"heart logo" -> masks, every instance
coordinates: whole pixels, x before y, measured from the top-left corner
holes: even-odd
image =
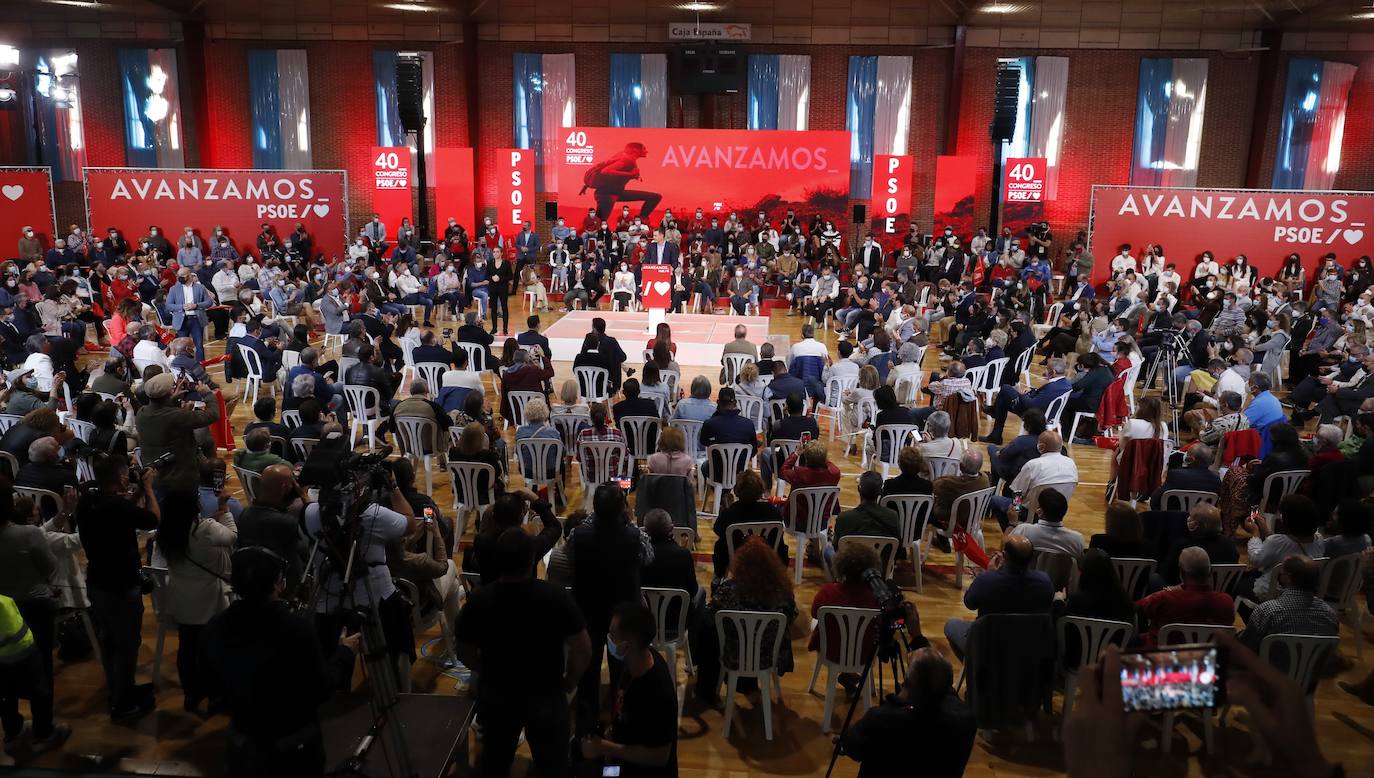
[[[328,204],[318,203],[313,206],[315,213],[320,217],[324,217],[328,215],[331,209]]]
[[[1347,243],[1351,245],[1357,244],[1364,236],[1364,231],[1356,229],[1345,229],[1342,234]]]
[[[658,295],[665,296],[670,292],[670,283],[665,281],[658,281],[653,284],[654,292]]]
[[[12,201],[17,201],[24,193],[24,187],[21,185],[6,185],[0,188],[0,192],[7,198]]]

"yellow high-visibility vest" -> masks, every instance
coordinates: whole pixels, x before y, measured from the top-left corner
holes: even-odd
[[[34,639],[15,602],[12,598],[0,594],[0,663],[8,664],[19,660],[33,649]]]

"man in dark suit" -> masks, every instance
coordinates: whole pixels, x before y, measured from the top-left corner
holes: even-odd
[[[793,394],[806,395],[806,385],[801,379],[791,375],[788,370],[788,366],[781,360],[775,360],[773,364],[773,379],[767,387],[766,396],[767,400],[784,399]]]
[[[373,345],[368,344],[359,349],[358,356],[360,362],[348,369],[344,382],[350,386],[368,386],[377,390],[381,401],[380,412],[383,417],[390,416],[391,401],[396,391],[397,385],[392,376],[382,365],[378,351]]]
[[[546,360],[551,358],[550,344],[548,338],[539,332],[541,321],[539,315],[530,315],[527,319],[527,330],[517,335],[517,341],[522,347],[539,346],[542,357]]]
[[[15,481],[16,486],[40,488],[62,495],[67,486],[76,486],[77,482],[74,466],[59,464],[61,445],[53,436],[40,437],[28,446],[29,461],[19,468]]]
[[[477,312],[465,312],[464,317],[464,322],[455,333],[455,341],[461,343],[474,343],[484,346],[484,362],[480,369],[485,370],[493,369],[497,365],[490,348],[496,338],[480,325],[481,320]],[[473,369],[479,369],[474,364]]]
[[[1353,418],[1364,400],[1374,396],[1374,354],[1365,354],[1364,359],[1364,376],[1353,386],[1340,388],[1328,387],[1329,392],[1317,405],[1316,409],[1322,424],[1331,424],[1336,416],[1344,415]]]
[[[384,363],[390,368],[399,371],[399,366],[403,358],[400,348],[391,338],[395,328],[396,315],[391,313],[379,312],[377,306],[367,303],[365,312],[358,318],[362,322],[368,337],[372,340],[375,347],[380,340],[380,355]]]
[[[1095,415],[1104,393],[1115,378],[1111,370],[1095,352],[1090,352],[1079,357],[1077,364],[1080,374],[1073,380],[1069,398],[1061,416],[1061,420],[1072,420],[1075,413],[1082,412]],[[1075,438],[1073,443],[1092,445],[1092,441],[1087,438]]]
[[[642,260],[642,264],[664,264],[677,265],[680,253],[680,247],[673,243],[666,242],[666,237],[663,228],[659,227],[654,230],[653,241],[647,248]]]
[[[934,280],[945,279],[957,284],[963,275],[965,262],[963,252],[956,247],[945,249],[945,257],[939,268],[939,272]]]
[[[455,353],[437,344],[436,336],[432,330],[425,330],[421,337],[421,344],[412,350],[412,360],[415,364],[430,363],[435,363],[453,366]]]
[[[1010,485],[1025,464],[1040,456],[1038,441],[1039,436],[1047,427],[1043,411],[1036,409],[1029,409],[1021,417],[1024,431],[1003,448],[995,444],[988,445],[989,478],[990,482],[1006,481],[1006,485],[1003,490],[1003,496],[1011,496]]]
[[[786,394],[786,400],[787,415],[777,422],[776,426],[769,429],[769,440],[775,439],[784,440],[800,440],[803,433],[809,433],[812,439],[819,439],[819,429],[815,417],[805,415],[805,391],[797,391]]]
[[[625,398],[612,406],[612,415],[618,425],[623,417],[636,416],[659,417],[658,405],[652,400],[640,396],[640,385],[637,379],[630,378],[625,381],[622,390]]]
[[[0,337],[5,355],[11,365],[22,365],[28,357],[28,352],[25,341],[31,332],[25,332],[17,320],[14,309],[6,307],[0,310]]]
[[[289,438],[290,430],[283,424],[276,421],[277,413],[275,398],[268,396],[257,399],[252,408],[255,420],[247,425],[243,431],[245,435],[252,430],[259,428],[265,428],[271,437]]]
[[[696,579],[694,561],[691,551],[679,545],[673,540],[672,533],[674,527],[672,519],[666,510],[655,508],[646,513],[643,520],[644,531],[648,535],[654,552],[653,562],[643,567],[640,574],[641,586],[684,590],[690,595],[692,604],[689,610],[688,623],[692,623],[692,614],[705,605],[705,590],[700,587]]]
[[[603,359],[611,366],[609,392],[613,394],[620,390],[622,379],[622,366],[627,361],[628,357],[615,338],[606,334],[606,323],[604,318],[595,317],[592,323],[593,330],[599,339],[598,351]]]
[[[1047,379],[1046,383],[1023,394],[1016,389],[1014,384],[1005,384],[1000,387],[999,393],[989,413],[993,421],[993,426],[988,435],[982,438],[983,442],[1000,445],[1003,440],[1003,431],[1008,412],[1021,416],[1031,409],[1037,409],[1043,412],[1047,410],[1050,403],[1071,389],[1071,385],[1065,375],[1066,368],[1062,359],[1055,358],[1050,361],[1047,367]]]
[[[1008,359],[1007,366],[1003,371],[1000,384],[1016,384],[1019,380],[1019,375],[1013,371],[1019,357],[1026,351],[1034,348],[1036,341],[1031,327],[1024,321],[1017,319],[1010,324],[1013,336],[1003,352]]]
[[[532,224],[528,221],[524,221],[522,231],[515,237],[515,245],[517,254],[515,272],[517,276],[527,264],[537,261],[540,249],[540,242],[537,234],[532,231]]]
[[[269,344],[262,340],[263,323],[261,317],[254,317],[246,323],[246,335],[237,342],[239,346],[246,347],[257,353],[262,369],[264,382],[274,382],[281,362],[281,351],[277,348],[275,341]]]
[[[528,352],[523,349],[519,349],[514,353],[512,366],[503,373],[500,380],[501,397],[502,401],[501,410],[503,417],[513,423],[519,421],[512,411],[510,400],[510,392],[515,391],[544,392],[544,382],[552,378],[554,371],[550,363],[546,362],[542,367],[529,363]]]
[[[1163,585],[1175,585],[1181,582],[1179,563],[1180,554],[1186,548],[1194,546],[1200,547],[1207,553],[1211,564],[1238,564],[1239,558],[1235,542],[1229,537],[1223,536],[1220,512],[1216,506],[1203,503],[1194,506],[1187,519],[1188,535],[1176,539],[1160,561],[1157,583]]]
[[[1150,501],[1151,510],[1163,510],[1162,497],[1165,492],[1173,490],[1184,490],[1208,492],[1219,495],[1222,480],[1210,469],[1213,459],[1213,450],[1205,444],[1199,443],[1185,451],[1183,466],[1169,468],[1162,484],[1153,494]]]
[[[881,278],[884,254],[881,246],[874,239],[870,232],[866,237],[863,245],[860,249],[860,258],[866,272],[875,279]]]

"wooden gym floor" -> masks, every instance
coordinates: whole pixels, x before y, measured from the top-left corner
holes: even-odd
[[[75,731],[63,750],[29,762],[26,766],[71,770],[195,776],[222,775],[225,717],[205,721],[181,710],[181,692],[175,681],[176,634],[168,634],[158,711],[134,723],[120,726],[108,722],[102,672],[93,659],[71,664],[55,660],[58,717],[72,724]],[[722,710],[706,709],[689,694],[680,724],[679,757],[681,775],[692,777],[766,775],[823,776],[830,756],[831,740],[819,730],[824,697],[805,692],[814,661],[803,639],[793,642],[797,670],[783,678],[783,703],[775,709],[775,740],[764,741],[757,697],[739,700],[737,735],[722,735]],[[1317,732],[1328,759],[1343,761],[1350,776],[1374,775],[1374,710],[1337,688],[1335,678],[1358,681],[1374,666],[1354,659],[1353,634],[1343,624],[1341,649],[1350,662],[1340,675],[1322,679],[1316,695]],[[1279,775],[1279,770],[1257,770],[1246,766],[1250,743],[1242,712],[1218,730],[1216,756],[1202,755],[1201,732],[1195,721],[1183,716],[1170,754],[1161,755],[1154,743],[1140,745],[1135,756],[1135,775]],[[1038,776],[1063,774],[1062,746],[1055,740],[1060,700],[1055,698],[1056,717],[1042,717],[1035,741],[1026,743],[1022,736],[991,740],[981,732],[966,774],[973,776]],[[951,577],[952,555],[933,552],[922,594],[906,593],[917,604],[924,633],[955,662],[943,637],[943,623],[950,618],[971,618]],[[1083,479],[1072,500],[1067,524],[1087,536],[1103,530],[1103,495],[1108,469],[1106,451],[1079,446],[1072,449]],[[458,682],[423,657],[415,668],[416,690],[450,694]],[[855,505],[859,460],[843,457],[840,445],[832,445],[831,454],[842,470],[842,506]],[[796,595],[799,606],[808,612],[813,595],[825,579],[819,569],[808,564]],[[770,333],[799,340],[802,318],[775,311],[770,317]],[[714,540],[708,521],[703,521],[697,577],[704,586],[710,582],[709,549]],[[157,628],[150,608],[145,616],[142,679],[148,678]],[[449,516],[452,498],[446,473],[439,469],[433,495]],[[984,524],[988,545],[995,550],[1002,540],[995,521]],[[251,420],[251,410],[241,405],[231,413],[237,431]],[[716,382],[716,370],[683,367],[684,386],[699,371]],[[835,775],[855,776],[858,765],[841,757]],[[533,775],[526,753],[520,754],[513,774]],[[558,362],[555,384],[572,376],[571,363]],[[927,356],[926,370],[939,368],[934,349]],[[428,650],[437,632],[416,638]],[[921,754],[910,754],[914,774],[919,774]],[[542,315],[545,327],[562,316],[556,312]],[[221,353],[223,341],[206,345],[211,355]],[[625,351],[638,355],[639,343],[625,342]],[[845,708],[837,700],[836,729]],[[513,325],[524,320],[524,310],[516,310]],[[833,348],[836,336],[827,332],[824,336]],[[574,505],[580,490],[573,481]],[[1148,727],[1141,740],[1152,740]]]

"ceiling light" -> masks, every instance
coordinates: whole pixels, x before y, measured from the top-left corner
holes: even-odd
[[[81,8],[98,8],[102,7],[102,3],[89,0],[48,0],[49,3],[72,7]]]
[[[0,44],[0,65],[13,66],[19,64],[20,58],[20,51],[16,47],[6,44]]]
[[[1003,3],[995,3],[979,9],[983,12],[997,14],[1009,14],[1018,12],[1024,10],[1024,6],[1015,4]]]
[[[1373,10],[1363,12],[1354,14],[1350,18],[1358,20],[1369,20],[1374,19],[1374,10]]]
[[[406,3],[388,3],[383,5],[384,8],[392,10],[410,12],[437,12],[443,10],[438,6],[433,6],[416,3]]]
[[[676,6],[678,10],[694,12],[710,12],[722,10],[722,5],[717,3],[699,2],[693,2],[682,3]]]

